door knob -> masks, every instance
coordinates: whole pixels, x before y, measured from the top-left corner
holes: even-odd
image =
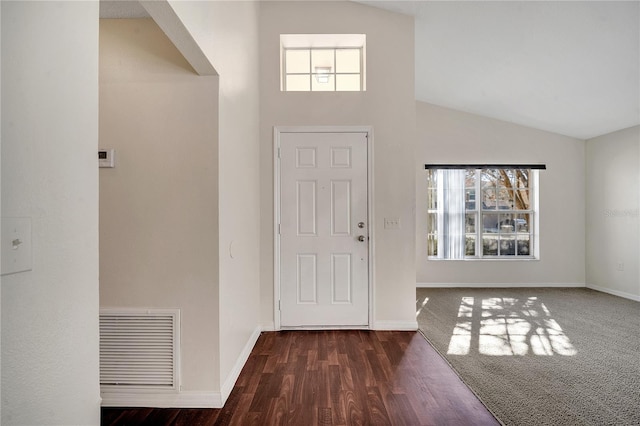
[[[358,241],[360,242],[364,242],[366,239],[366,237],[362,235],[361,235],[357,237]]]

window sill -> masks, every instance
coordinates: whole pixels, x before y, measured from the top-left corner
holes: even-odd
[[[476,258],[454,259],[448,259],[433,257],[428,257],[428,261],[436,261],[438,262],[443,261],[448,262],[452,261],[465,262],[483,262],[487,261],[512,262],[522,262],[539,261],[541,258],[531,257],[523,257],[525,256],[509,258],[503,257],[492,257]]]

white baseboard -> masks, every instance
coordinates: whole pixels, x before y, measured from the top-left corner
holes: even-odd
[[[275,331],[275,326],[273,322],[272,322],[268,324],[263,324],[261,328],[263,332],[271,332]]]
[[[387,331],[417,331],[418,327],[417,321],[374,321],[372,329],[374,330]]]
[[[636,295],[629,293],[611,289],[589,284],[586,285],[587,288],[606,293],[620,297],[640,302],[640,295]]]
[[[244,348],[240,354],[233,368],[227,377],[220,392],[197,391],[165,392],[101,392],[102,401],[101,406],[106,407],[142,407],[165,408],[222,408],[225,402],[229,396],[261,332],[262,328],[258,326],[249,338]]]
[[[140,393],[104,392],[101,394],[102,400],[101,407],[142,407],[165,408],[220,408],[223,406],[222,395],[218,392],[196,391],[186,391],[174,393]]]
[[[417,288],[523,288],[542,287],[557,288],[568,287],[573,288],[586,287],[585,283],[416,283]]]
[[[224,405],[232,390],[252,350],[260,335],[262,328],[258,325],[254,330],[248,341],[247,341],[234,366],[224,382],[221,389],[222,403]]]
[[[347,330],[353,330],[362,329],[366,330],[395,331],[414,331],[418,329],[417,322],[407,321],[375,321],[371,327],[365,326],[359,327],[349,326],[341,327],[337,326],[327,327],[320,327],[284,328],[281,330],[338,330],[342,329]],[[275,331],[275,327],[272,323],[271,325],[262,325],[262,331],[268,332],[269,331]]]

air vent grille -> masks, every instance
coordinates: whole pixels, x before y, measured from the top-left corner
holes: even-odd
[[[178,366],[178,348],[179,310],[145,310],[131,311],[100,310],[100,382],[102,387],[137,388],[155,388],[176,389]]]

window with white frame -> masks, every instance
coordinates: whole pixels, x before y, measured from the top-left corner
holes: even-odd
[[[538,257],[538,206],[537,202],[538,178],[538,170],[545,166],[457,166],[427,165],[427,243],[428,255],[430,259],[533,259]]]
[[[364,69],[365,61],[365,34],[289,34],[281,36],[281,90],[286,91],[365,91]]]

